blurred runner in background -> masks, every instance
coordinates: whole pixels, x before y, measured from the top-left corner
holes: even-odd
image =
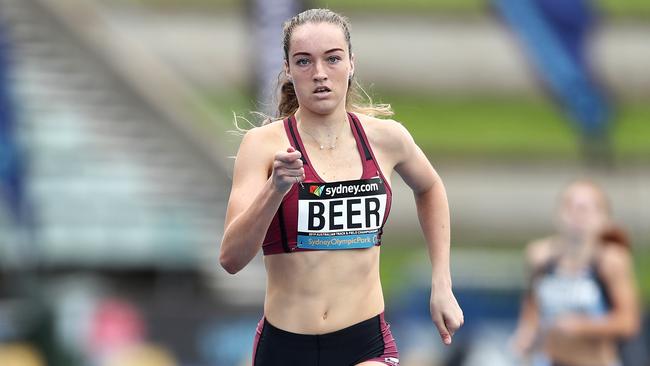
[[[523,300],[518,327],[513,340],[513,345],[517,353],[528,358],[534,366],[620,366],[619,342],[635,335],[640,329],[639,308],[630,246],[626,233],[612,224],[610,203],[603,190],[591,181],[581,180],[572,183],[561,194],[556,216],[557,234],[533,242],[527,247],[526,258],[530,273],[530,286]]]

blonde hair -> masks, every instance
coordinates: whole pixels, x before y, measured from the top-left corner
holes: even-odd
[[[298,26],[309,23],[328,23],[338,26],[342,31],[348,47],[348,51],[350,55],[352,50],[350,32],[350,25],[349,20],[345,17],[328,9],[311,9],[300,13],[285,22],[283,26],[283,46],[285,61],[288,61],[288,56],[291,38],[294,31]],[[377,104],[373,103],[372,99],[356,80],[353,75],[348,83],[348,88],[346,96],[346,110],[372,116],[392,116],[393,112],[390,104]],[[299,106],[293,83],[287,77],[284,71],[281,71],[278,76],[277,90],[279,94],[279,98],[276,119],[283,119],[295,113]]]

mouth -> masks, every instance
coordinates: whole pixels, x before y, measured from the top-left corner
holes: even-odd
[[[331,92],[331,89],[325,86],[320,86],[316,88],[315,88],[313,92],[315,94],[325,94]]]

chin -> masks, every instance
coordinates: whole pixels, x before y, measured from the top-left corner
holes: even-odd
[[[306,107],[314,113],[325,115],[333,113],[338,109],[341,108],[345,109],[344,100],[328,100],[324,100],[312,102]]]

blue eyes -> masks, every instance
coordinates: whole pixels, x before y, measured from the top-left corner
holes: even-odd
[[[343,59],[339,56],[330,56],[326,58],[326,59],[329,64],[335,64],[341,61]],[[301,58],[297,60],[296,61],[296,65],[301,66],[306,66],[310,64],[311,60],[307,58]]]
[[[328,62],[332,63],[333,64],[338,62],[342,60],[341,59],[339,56],[331,56],[327,58]]]

